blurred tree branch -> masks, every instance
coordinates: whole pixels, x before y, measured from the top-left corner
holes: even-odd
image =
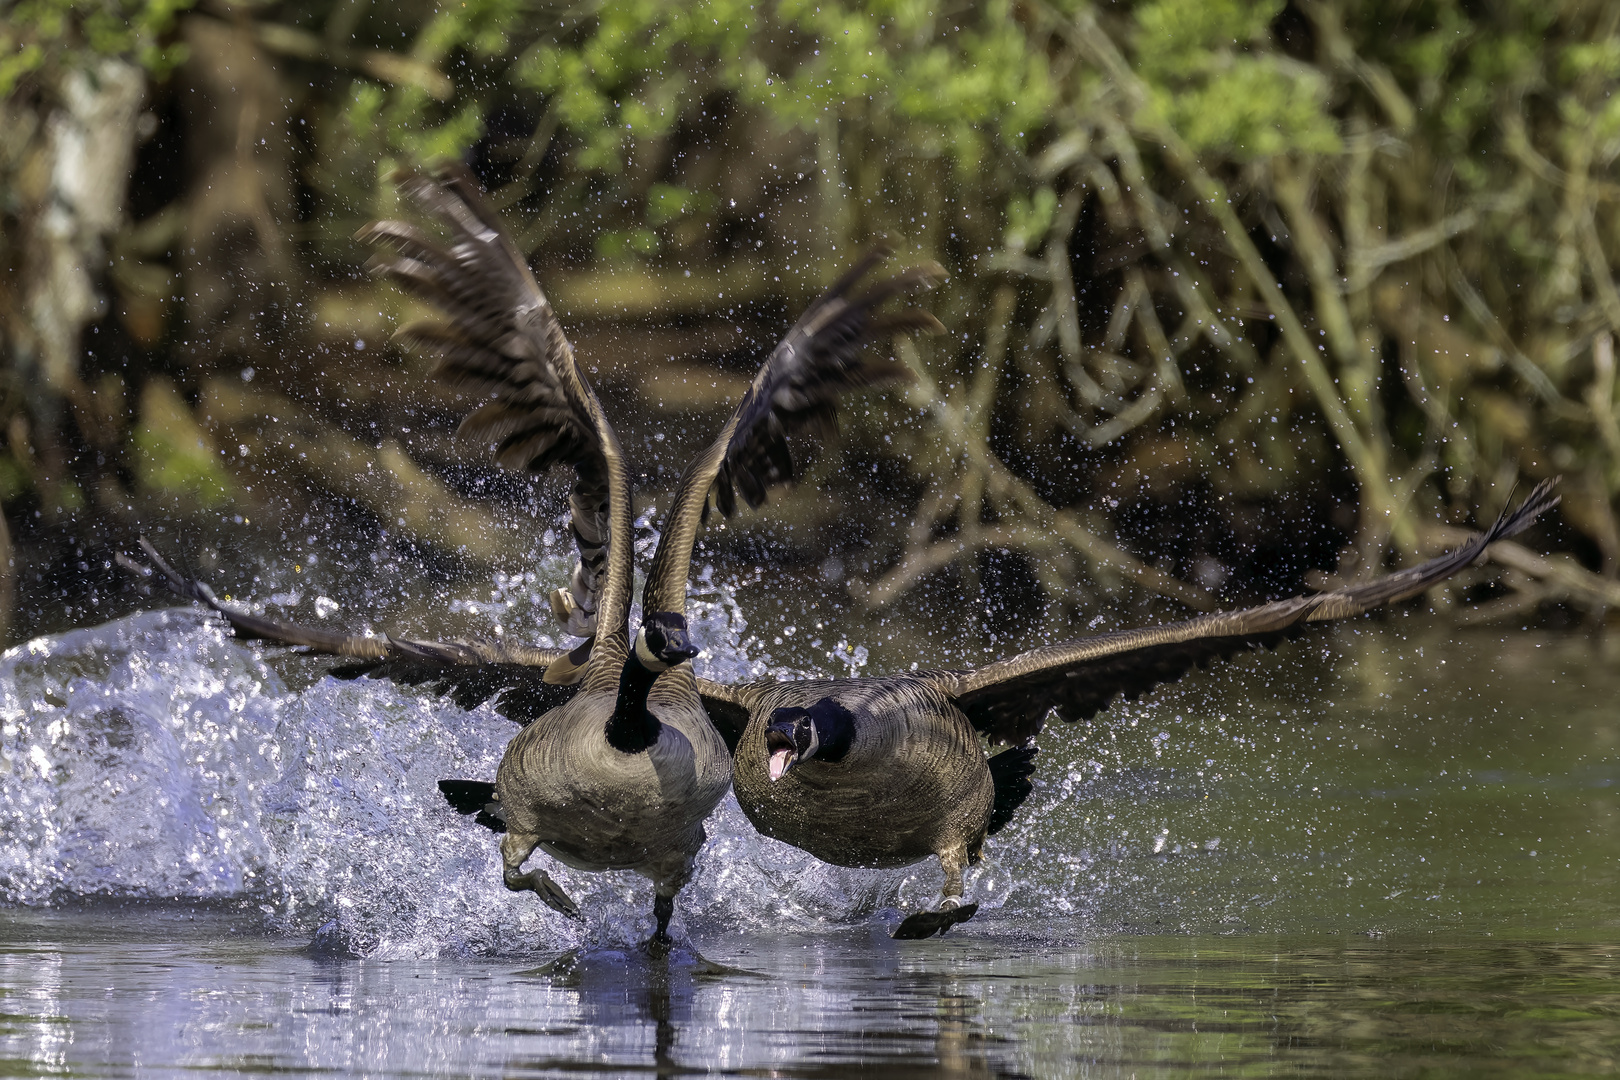
[[[382,343],[409,308],[356,276],[355,226],[398,209],[388,176],[396,164],[451,154],[473,161],[600,378],[639,410],[652,487],[685,422],[717,405],[798,308],[875,238],[952,269],[937,308],[952,332],[923,355],[902,346],[919,382],[854,426],[813,512],[863,523],[817,536],[866,548],[861,600],[879,607],[940,573],[979,595],[981,568],[1012,552],[1062,625],[1086,599],[1088,580],[1202,609],[1244,593],[1292,590],[1308,567],[1355,577],[1421,554],[1444,527],[1499,509],[1516,481],[1569,473],[1559,537],[1610,579],[1620,571],[1620,434],[1613,353],[1620,301],[1611,266],[1620,243],[1620,14],[1600,1],[1477,9],[1449,0],[1207,4],[1169,0],[1103,7],[1057,1],[922,6],[848,0],[759,8],[741,1],[384,7],[353,0],[325,9],[283,1],[193,12],[154,0],[28,0],[0,28],[10,59],[0,62],[0,179],[4,179],[0,497],[25,547],[50,518],[117,530],[145,496],[173,496],[202,518],[247,495],[261,462],[215,446],[210,466],[153,426],[209,428],[210,402],[251,424],[285,413],[326,456],[265,451],[288,499],[331,497],[421,541],[496,562],[519,556],[451,484],[447,431],[458,408]],[[1557,561],[1516,561],[1499,613],[1547,602],[1606,612],[1610,596]],[[66,179],[129,176],[133,157],[141,205],[92,213]],[[76,175],[60,149],[95,128],[106,145]],[[1265,547],[1286,520],[1290,556]]]

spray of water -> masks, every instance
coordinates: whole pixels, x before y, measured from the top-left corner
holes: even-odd
[[[302,690],[290,690],[257,647],[234,641],[222,624],[198,611],[173,608],[28,642],[0,659],[0,901],[42,905],[70,897],[230,899],[257,906],[271,928],[308,937],[320,948],[362,955],[500,954],[640,940],[650,931],[650,884],[632,874],[582,874],[541,859],[587,913],[580,925],[500,886],[494,837],[448,809],[435,786],[441,776],[492,777],[514,726],[487,705],[470,712],[383,681],[322,679]],[[682,896],[677,924],[802,928],[859,918],[898,902],[925,903],[938,887],[937,873],[844,870],[757,835],[729,797],[712,819],[697,878]],[[695,579],[691,621],[706,646],[702,673],[730,681],[774,673],[767,662],[746,653],[746,621],[731,591],[706,570]]]

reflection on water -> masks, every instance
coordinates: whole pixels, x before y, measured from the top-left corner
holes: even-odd
[[[645,881],[547,866],[588,913],[581,926],[501,887],[492,839],[445,808],[433,785],[441,775],[490,776],[513,727],[486,707],[469,713],[385,684],[324,679],[317,664],[244,647],[192,611],[150,613],[29,643],[0,657],[0,904],[0,1020],[0,1075],[217,1068],[536,1075],[709,1070],[781,1076],[1241,1073],[1612,1072],[1620,1038],[1614,946],[1620,945],[1620,665],[1601,639],[1475,633],[1450,641],[1410,620],[1358,624],[1278,653],[1247,657],[1076,726],[1053,725],[1042,735],[1036,791],[967,882],[982,913],[943,940],[899,945],[886,932],[939,889],[938,870],[842,871],[754,833],[729,799],[709,823],[711,838],[674,923],[684,947],[663,963],[635,948],[651,929]],[[711,673],[727,678],[768,669],[729,594],[717,589],[695,603]],[[897,666],[890,642],[873,645],[885,668]]]
[[[726,1073],[760,1076],[1032,1076],[1209,1074],[1439,1075],[1602,1074],[1620,1059],[1620,960],[1613,945],[1573,939],[1499,939],[1461,935],[1373,939],[1335,936],[1105,937],[1080,945],[993,934],[898,947],[879,933],[731,935],[699,942],[704,953],[749,970],[715,970],[682,948],[663,961],[635,949],[600,949],[539,970],[491,960],[325,960],[261,936],[239,916],[212,910],[82,908],[64,912],[19,912],[0,933],[0,1067],[13,1076],[212,1070],[529,1076]]]

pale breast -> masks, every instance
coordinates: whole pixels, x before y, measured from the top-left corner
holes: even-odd
[[[497,775],[497,788],[511,831],[539,836],[542,848],[581,870],[633,869],[682,849],[694,853],[702,841],[701,823],[724,796],[730,780],[729,754],[697,704],[686,706],[652,704],[663,725],[658,742],[643,753],[627,754],[609,747],[603,731],[615,705],[613,695],[579,697],[525,728],[508,746]]]

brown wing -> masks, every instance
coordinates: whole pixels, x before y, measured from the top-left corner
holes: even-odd
[[[385,659],[363,661],[334,667],[329,674],[341,679],[372,678],[423,689],[436,696],[449,697],[458,707],[469,710],[493,699],[496,712],[524,726],[572,698],[579,691],[578,683],[562,684],[546,681],[546,665],[531,665],[518,660],[495,660],[473,663],[443,662],[402,653]]]
[[[457,435],[494,449],[495,459],[511,468],[543,471],[561,463],[575,468],[577,479],[571,498],[572,523],[580,558],[570,588],[556,591],[552,605],[571,633],[592,636],[607,593],[624,593],[608,620],[609,633],[628,609],[629,537],[625,537],[623,566],[616,568],[611,554],[615,488],[622,488],[628,520],[628,484],[617,442],[575,361],[573,350],[541,288],[479,193],[476,180],[461,166],[446,166],[435,178],[409,171],[399,175],[400,190],[449,233],[448,247],[406,221],[379,221],[361,228],[355,239],[378,249],[367,267],[434,305],[449,319],[448,324],[406,326],[398,336],[406,344],[436,356],[435,376],[491,399],[463,420]]]
[[[231,626],[235,637],[303,648],[315,653],[363,659],[381,659],[392,653],[388,639],[364,635],[349,635],[262,617],[222,602],[205,582],[182,575],[164,559],[145,537],[139,537],[139,543],[152,565],[147,566],[119,552],[115,557],[122,567],[144,578],[158,577],[169,590],[182,598],[202,603],[225,618]]]
[[[882,315],[877,310],[887,299],[936,284],[947,275],[938,264],[917,265],[878,283],[857,298],[848,295],[856,283],[887,255],[882,248],[869,252],[802,315],[766,361],[738,407],[715,483],[716,503],[724,514],[732,513],[738,491],[751,508],[763,504],[768,487],[793,480],[793,465],[787,443],[788,434],[808,429],[825,430],[835,428],[837,398],[848,391],[907,380],[910,373],[898,363],[866,352],[865,345],[899,332],[943,330],[932,314],[915,308]]]
[[[1557,502],[1551,480],[1540,483],[1517,509],[1500,517],[1489,530],[1450,553],[1379,580],[1318,595],[1283,600],[1242,611],[1207,615],[1168,625],[1117,632],[1033,650],[968,673],[939,675],[958,705],[993,743],[1019,743],[1038,733],[1049,711],[1066,721],[1088,719],[1121,695],[1131,700],[1158,684],[1179,678],[1195,666],[1255,648],[1269,648],[1304,631],[1306,624],[1358,615],[1380,605],[1413,596],[1475,561],[1492,542],[1518,534]]]
[[[805,429],[829,429],[835,425],[838,396],[854,390],[903,380],[909,375],[901,364],[870,354],[868,345],[896,332],[942,329],[933,315],[915,308],[882,315],[877,309],[888,299],[941,281],[945,272],[936,265],[913,267],[878,283],[857,298],[848,295],[855,284],[886,255],[880,249],[867,254],[806,311],[770,354],[717,438],[688,465],[679,482],[646,582],[643,611],[683,613],[691,549],[705,514],[711,488],[723,513],[732,514],[737,490],[752,508],[762,504],[768,488],[794,478],[786,436]]]
[[[371,677],[424,688],[438,695],[448,695],[462,708],[471,709],[495,697],[498,712],[524,724],[571,698],[578,691],[577,678],[565,683],[558,678],[576,674],[584,657],[560,650],[545,650],[504,642],[427,642],[404,638],[347,635],[254,615],[219,600],[208,584],[177,572],[144,537],[139,540],[152,566],[147,566],[119,553],[119,564],[144,577],[157,577],[175,594],[206,605],[228,621],[236,637],[301,648],[310,652],[354,659],[355,663],[336,666],[330,673],[339,678]]]
[[[749,721],[754,694],[748,685],[734,686],[719,683],[700,677],[695,679],[696,687],[709,718],[726,743],[730,752],[734,754]]]

